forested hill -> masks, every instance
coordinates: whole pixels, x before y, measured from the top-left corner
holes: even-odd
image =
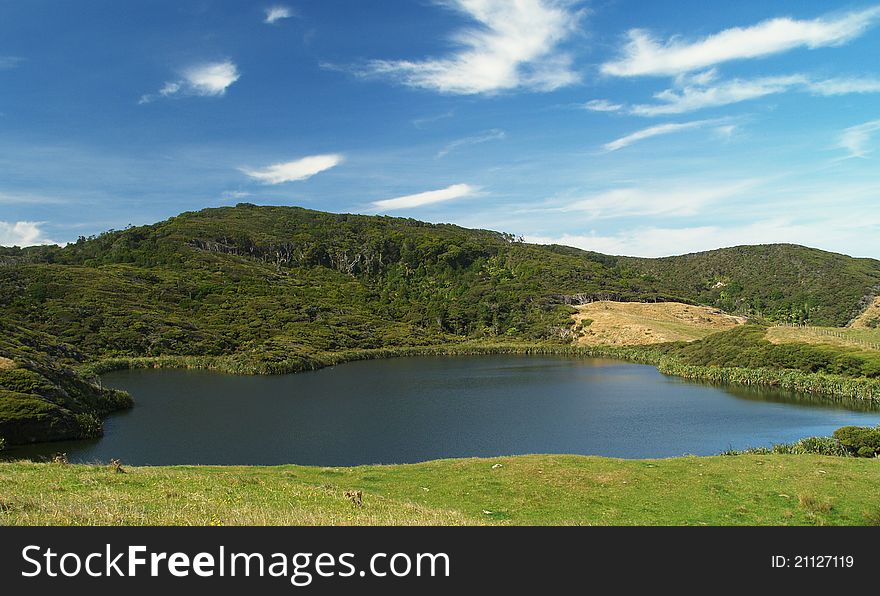
[[[569,323],[566,302],[594,297],[628,300],[678,300],[716,306],[730,312],[819,324],[842,325],[858,314],[868,297],[880,292],[880,262],[787,245],[741,247],[661,259],[613,257],[566,247],[525,244],[508,234],[388,217],[332,214],[291,207],[261,207],[245,204],[184,214],[156,224],[110,232],[66,246],[0,250],[0,318],[73,344],[87,357],[122,355],[213,355],[249,352],[264,358],[316,351],[439,343],[466,339],[506,337],[523,340],[562,339]]]

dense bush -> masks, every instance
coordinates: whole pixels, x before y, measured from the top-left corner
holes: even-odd
[[[859,457],[876,457],[880,452],[880,427],[876,428],[849,426],[837,429],[834,433],[834,438],[838,440],[850,453]]]
[[[774,344],[765,339],[767,327],[760,325],[746,325],[728,331],[711,335],[701,340],[690,343],[678,343],[668,344],[659,348],[665,353],[676,358],[685,365],[751,369],[768,368],[796,370],[807,373],[823,373],[852,377],[880,378],[880,353],[852,348],[801,343]]]

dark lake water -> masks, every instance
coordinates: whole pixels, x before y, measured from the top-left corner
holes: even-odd
[[[715,454],[726,449],[768,445],[814,435],[828,435],[841,425],[880,425],[880,412],[859,404],[834,404],[778,391],[712,387],[661,375],[654,367],[612,361],[557,357],[499,356],[406,358],[356,362],[313,372],[282,376],[233,376],[201,371],[157,370],[120,371],[103,376],[104,385],[129,390],[137,406],[106,419],[103,439],[49,444],[12,449],[6,456],[35,457],[66,451],[71,461],[88,462],[117,458],[132,465],[202,464],[274,464],[291,463],[333,466],[381,463],[408,463],[440,458],[545,453],[587,454],[633,458]]]

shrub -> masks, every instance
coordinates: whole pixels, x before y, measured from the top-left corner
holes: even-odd
[[[852,454],[861,457],[874,457],[880,454],[880,428],[859,427],[853,426],[848,426],[837,429],[834,433],[834,438],[838,440],[843,447]]]
[[[850,454],[837,438],[829,437],[808,437],[795,442],[791,447],[791,453],[796,454],[812,454],[848,457]]]
[[[4,450],[6,446],[6,442],[4,438],[2,437],[0,437],[0,451],[2,451]]]
[[[83,413],[79,414],[76,414],[75,418],[80,428],[80,438],[94,438],[99,437],[103,434],[103,430],[101,420],[93,414],[89,413]]]

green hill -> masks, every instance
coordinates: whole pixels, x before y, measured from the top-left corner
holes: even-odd
[[[157,224],[104,233],[63,247],[0,248],[0,317],[8,358],[19,360],[21,350],[41,351],[32,368],[61,388],[57,376],[64,366],[116,357],[227,356],[249,364],[240,370],[282,370],[278,363],[313,362],[321,355],[356,350],[459,344],[465,342],[571,343],[571,303],[594,299],[689,302],[718,307],[733,313],[823,325],[844,325],[880,291],[880,260],[858,259],[792,245],[740,247],[662,259],[615,257],[564,247],[525,244],[509,234],[389,217],[332,214],[291,207],[261,207],[243,204],[180,215]],[[22,399],[15,388],[0,380],[5,401]],[[70,406],[71,415],[104,412],[93,402],[88,408]],[[63,409],[65,401],[47,390],[38,394]]]

